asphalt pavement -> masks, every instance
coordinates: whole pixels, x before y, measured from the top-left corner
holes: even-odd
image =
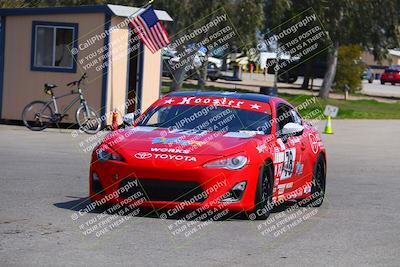
[[[400,193],[400,178],[399,150],[400,120],[333,120],[333,135],[322,135],[328,152],[328,170],[326,199],[321,208],[304,208],[292,209],[290,205],[279,211],[275,211],[267,221],[250,221],[239,218],[203,223],[196,233],[179,232],[183,225],[190,227],[189,222],[172,219],[163,220],[154,216],[147,216],[145,211],[136,216],[120,216],[116,214],[103,214],[101,210],[88,213],[78,219],[74,217],[79,209],[86,207],[85,200],[88,194],[88,177],[90,153],[88,135],[74,135],[72,131],[51,129],[43,132],[32,132],[22,127],[0,125],[0,266],[318,266],[399,266],[400,238]],[[99,219],[112,224],[112,230],[99,234],[85,232],[94,221]]]
[[[373,83],[368,83],[367,81],[363,81],[363,88],[361,92],[366,95],[373,96],[379,96],[396,98],[400,98],[400,84],[391,85],[390,83],[385,83],[383,86],[380,82],[380,80],[374,80]]]

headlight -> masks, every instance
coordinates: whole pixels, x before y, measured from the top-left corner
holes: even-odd
[[[223,168],[232,170],[236,170],[240,169],[244,167],[248,161],[247,157],[243,155],[236,155],[238,156],[234,156],[221,159],[209,162],[203,165],[204,167],[209,168]]]
[[[119,155],[109,147],[108,146],[104,144],[105,145],[101,145],[96,151],[96,153],[98,160],[103,162],[106,161],[110,160],[123,161],[122,157]]]

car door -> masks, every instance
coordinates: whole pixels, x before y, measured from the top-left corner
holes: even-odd
[[[302,142],[305,147],[303,151],[301,172],[299,175],[303,182],[303,184],[309,184],[312,182],[312,178],[314,170],[315,163],[318,155],[323,147],[318,131],[308,122],[302,120],[304,129],[302,136]],[[305,191],[306,193],[310,193],[310,189],[308,186]]]
[[[273,196],[279,199],[285,195],[287,195],[294,191],[302,185],[302,173],[304,166],[304,155],[305,146],[303,136],[286,136],[282,135],[282,128],[288,123],[296,123],[302,125],[302,122],[296,111],[291,106],[281,103],[277,105],[276,115],[277,113],[276,134],[277,138],[274,150],[275,154],[274,155],[275,186]]]

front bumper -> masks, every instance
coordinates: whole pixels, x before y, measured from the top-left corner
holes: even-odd
[[[122,162],[112,161],[101,162],[92,160],[90,171],[90,198],[93,200],[101,200],[107,197],[107,202],[115,204],[123,202],[127,199],[135,199],[140,198],[140,206],[144,207],[160,209],[185,209],[192,210],[201,208],[210,209],[208,208],[226,209],[234,211],[252,211],[254,208],[254,202],[259,170],[257,166],[253,165],[248,165],[240,170],[213,169],[201,167],[168,165],[160,166],[147,166]],[[221,202],[221,198],[226,194],[238,183],[246,181],[246,186],[240,200],[235,202]],[[97,176],[98,182],[93,182],[93,175]]]

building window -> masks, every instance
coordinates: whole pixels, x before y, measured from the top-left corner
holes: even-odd
[[[37,71],[75,72],[76,72],[76,55],[71,52],[77,48],[78,24],[74,23],[43,22],[34,21],[32,28],[32,50],[31,69]]]

